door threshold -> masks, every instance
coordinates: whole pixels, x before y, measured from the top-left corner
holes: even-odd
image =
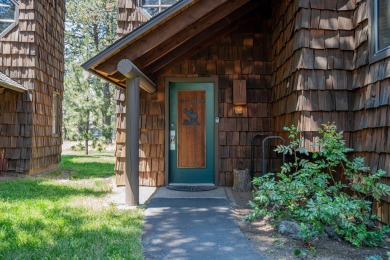
[[[215,184],[213,183],[169,183],[170,186],[215,186]]]

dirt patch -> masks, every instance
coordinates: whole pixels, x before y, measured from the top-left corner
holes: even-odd
[[[41,178],[39,177],[50,179],[69,179],[70,175],[70,172],[68,171],[58,169],[54,169],[54,170],[45,171],[37,174],[31,175],[24,174],[10,173],[4,173],[0,174],[0,181],[16,180],[20,179],[37,178]]]
[[[4,173],[4,172],[0,174],[0,181],[3,181],[14,180],[28,178],[29,176],[24,174],[10,173]]]
[[[253,198],[249,192],[237,192],[231,191],[236,203],[234,207],[234,214],[240,227],[249,240],[261,251],[268,255],[269,259],[330,259],[334,260],[359,259],[365,259],[371,256],[379,256],[383,259],[387,259],[387,252],[390,251],[390,240],[388,239],[382,248],[370,248],[366,247],[358,248],[354,247],[345,241],[339,241],[328,238],[322,238],[312,242],[316,250],[311,250],[300,241],[278,233],[268,220],[261,220],[250,223],[243,221],[244,217],[251,211],[247,202]],[[300,250],[300,256],[295,256],[294,251]]]

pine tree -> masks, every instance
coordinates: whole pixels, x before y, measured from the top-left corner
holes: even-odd
[[[109,45],[115,40],[116,32],[116,0],[68,0],[67,4],[65,42],[65,76],[64,107],[64,130],[64,139],[73,140],[85,141],[86,152],[88,155],[88,149],[89,141],[97,137],[102,137],[107,143],[111,143],[113,134],[114,124],[114,87],[98,78],[83,70],[80,65],[101,51]]]

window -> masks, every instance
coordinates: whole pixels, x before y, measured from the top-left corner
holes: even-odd
[[[60,120],[59,115],[59,93],[54,93],[53,95],[52,112],[52,134],[55,135],[59,135],[59,124]]]
[[[372,29],[371,49],[373,54],[372,61],[375,61],[381,59],[390,55],[390,0],[373,0],[373,6],[371,6],[371,16]]]
[[[154,16],[161,12],[165,10],[180,0],[138,0],[140,1],[140,5],[150,16]]]
[[[6,34],[7,33],[17,24],[18,20],[18,7],[17,3],[13,0],[0,0],[0,37]]]

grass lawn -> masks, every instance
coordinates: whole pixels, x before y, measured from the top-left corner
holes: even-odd
[[[101,179],[95,178],[113,175],[113,158],[98,156],[79,156],[65,155],[61,166],[65,170],[70,172],[70,180],[57,180],[46,177],[0,181],[0,259],[132,259],[143,259],[142,246],[140,239],[143,223],[142,210],[138,209],[133,211],[122,211],[107,202],[107,198],[111,193],[111,178]]]
[[[72,155],[68,154],[61,157],[61,169],[70,173],[70,178],[74,179],[95,178],[101,178],[115,175],[114,171],[115,159],[112,154],[101,153],[103,154],[87,155]],[[52,173],[55,174],[56,172]]]

